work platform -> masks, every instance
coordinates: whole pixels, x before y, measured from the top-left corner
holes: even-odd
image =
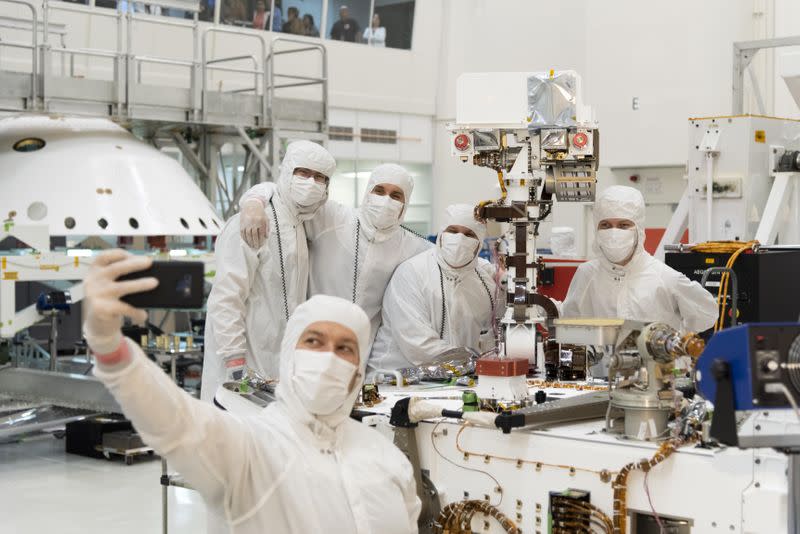
[[[263,130],[287,125],[292,129],[323,133],[327,122],[327,59],[325,45],[282,37],[272,38],[232,28],[217,27],[194,21],[92,8],[55,1],[43,0],[41,4],[24,0],[1,0],[0,4],[24,5],[31,13],[31,18],[0,17],[0,38],[4,31],[16,30],[28,33],[29,40],[0,39],[0,48],[24,49],[30,56],[27,69],[11,69],[0,63],[0,111],[7,113],[44,112],[108,117],[121,124],[174,123],[226,128],[238,126]],[[114,49],[73,48],[66,46],[67,25],[49,23],[54,12],[75,12],[113,19],[117,28],[117,43]],[[133,38],[139,22],[192,30],[192,59],[183,60],[139,54],[135,49]],[[276,72],[274,62],[277,56],[303,53],[320,54],[322,71],[318,77]],[[226,34],[250,41],[248,47],[255,52],[229,57],[215,57],[210,53],[209,40],[215,35]],[[113,76],[111,80],[89,78],[75,73],[75,61],[80,58],[103,59],[113,62]],[[147,80],[147,67],[154,65],[165,65],[185,77],[184,87],[159,85]],[[209,76],[213,73],[227,73],[252,77],[252,85],[220,91],[210,88]],[[322,91],[317,101],[286,98],[276,94],[279,90],[316,84]],[[199,4],[180,0],[163,0],[158,3],[196,13]]]
[[[58,1],[0,0],[0,5],[26,9],[27,17],[0,15],[0,116],[34,113],[102,117],[110,119],[156,147],[176,146],[196,172],[202,188],[213,202],[221,195],[224,217],[231,215],[239,198],[249,185],[276,177],[282,142],[300,138],[326,143],[328,136],[328,82],[327,51],[323,44],[294,38],[278,37],[198,21],[199,3],[195,0],[159,0],[157,5],[193,13],[193,20],[109,10]],[[70,48],[70,28],[68,22],[51,22],[55,19],[73,20],[76,15],[94,18],[116,26],[116,43],[110,48]],[[173,27],[176,33],[191,34],[190,56],[185,59],[143,53],[140,42],[154,25]],[[220,146],[229,142],[246,146],[248,153],[245,172],[231,190],[220,182],[217,170]],[[236,39],[248,53],[224,56],[214,52],[217,39]],[[313,75],[280,70],[280,65],[313,64]],[[110,64],[108,71],[79,67]],[[164,83],[164,70],[168,70],[169,83]],[[303,87],[300,97],[293,89]]]

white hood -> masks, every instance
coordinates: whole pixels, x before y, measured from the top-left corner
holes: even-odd
[[[477,261],[477,254],[470,263],[457,269],[453,268],[442,258],[441,251],[441,235],[448,226],[453,225],[457,225],[464,226],[471,229],[476,235],[481,245],[487,234],[487,225],[475,219],[474,212],[474,206],[467,204],[454,204],[447,207],[445,213],[445,220],[437,237],[436,247],[437,249],[437,262],[443,269],[454,274],[462,272],[470,271],[475,268]]]
[[[289,144],[281,164],[279,177],[277,183],[278,193],[291,214],[300,221],[310,220],[320,207],[327,201],[328,195],[327,187],[324,198],[317,203],[310,206],[300,206],[293,201],[290,193],[294,170],[299,167],[310,169],[331,178],[336,168],[336,162],[332,155],[323,147],[310,141],[300,140]]]
[[[635,251],[628,266],[632,265],[643,254],[647,254],[644,249],[645,237],[645,203],[641,192],[636,189],[625,186],[611,186],[600,193],[595,200],[593,212],[595,234],[597,230],[597,226],[602,220],[614,218],[623,219],[628,219],[635,223],[638,237]],[[593,250],[596,256],[605,268],[616,270],[624,269],[624,267],[610,263],[601,251],[595,238],[593,245]]]
[[[403,221],[410,201],[414,186],[414,181],[410,174],[402,167],[395,164],[388,163],[380,165],[374,169],[369,178],[366,190],[362,199],[361,205],[365,204],[374,187],[379,184],[389,184],[397,186],[403,190],[405,197],[405,205],[398,221],[397,226],[382,230],[376,229],[362,214],[360,210],[358,216],[362,226],[370,239],[384,240],[396,230]]]
[[[290,415],[304,422],[311,423],[316,420],[331,428],[335,428],[348,418],[362,385],[369,353],[371,328],[369,319],[360,307],[342,298],[323,295],[317,295],[297,307],[289,318],[281,346],[280,363],[280,381],[276,393],[278,401],[285,404]],[[348,328],[354,332],[358,340],[360,361],[358,366],[360,375],[348,397],[339,410],[330,415],[316,416],[308,412],[293,387],[294,363],[293,359],[298,341],[304,330],[313,323],[322,321],[334,322]]]

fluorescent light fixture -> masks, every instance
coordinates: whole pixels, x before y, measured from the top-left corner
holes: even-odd
[[[93,251],[89,249],[67,249],[67,256],[72,257],[90,257],[93,255]]]
[[[244,166],[241,166],[241,165],[237,167],[237,171],[239,172],[243,172],[244,170]]]
[[[169,256],[172,257],[184,257],[188,255],[188,252],[184,249],[174,249],[169,251]]]

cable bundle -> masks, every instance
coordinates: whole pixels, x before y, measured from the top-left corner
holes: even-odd
[[[697,435],[684,439],[678,438],[664,441],[651,459],[643,459],[637,462],[632,462],[623,467],[619,472],[612,483],[614,503],[613,520],[613,534],[625,534],[627,531],[627,486],[628,478],[631,472],[636,470],[640,470],[647,473],[654,467],[668,458],[680,447],[696,440]]]
[[[598,508],[590,503],[566,497],[552,496],[551,502],[553,521],[552,534],[593,534],[593,528],[597,528],[604,534],[612,534],[614,528],[611,519]]]
[[[475,513],[480,513],[497,520],[507,534],[521,534],[521,530],[517,527],[515,523],[487,501],[479,500],[466,500],[448,504],[441,512],[432,531],[436,534],[473,534],[471,523]]]
[[[732,269],[737,258],[746,251],[751,250],[760,243],[754,240],[745,243],[737,241],[708,242],[699,244],[691,248],[692,252],[697,252],[719,254],[731,254],[726,264],[726,268]],[[714,332],[721,331],[724,325],[724,320],[727,303],[730,276],[729,272],[724,272],[720,280],[720,284],[717,297],[717,303],[720,310],[719,316],[714,327]]]

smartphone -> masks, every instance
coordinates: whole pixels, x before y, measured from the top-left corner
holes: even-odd
[[[122,297],[121,300],[137,308],[150,309],[202,309],[204,301],[204,263],[195,261],[155,261],[149,269],[121,276],[118,280],[132,280],[145,277],[153,277],[159,279],[159,284],[155,289],[145,292],[132,294]]]

